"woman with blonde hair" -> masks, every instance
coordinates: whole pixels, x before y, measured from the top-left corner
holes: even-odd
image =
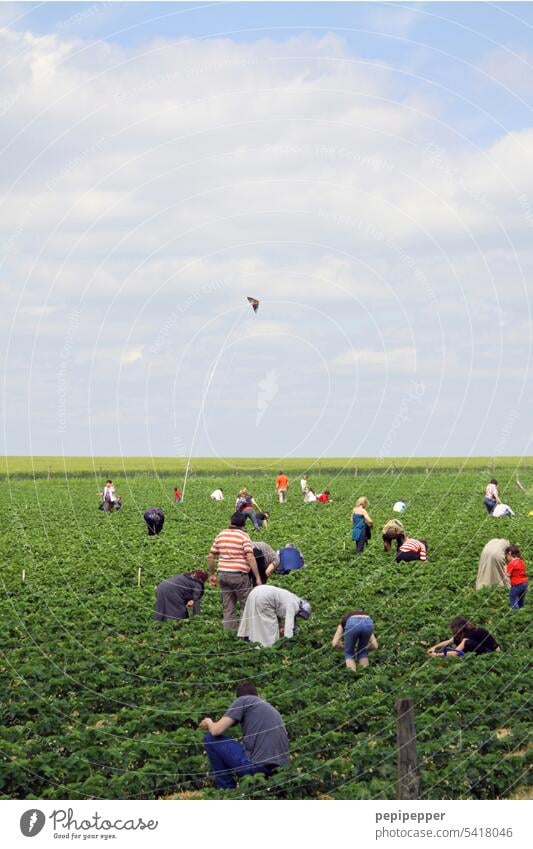
[[[352,512],[352,522],[353,526],[352,533],[352,539],[355,543],[355,554],[362,553],[371,536],[371,529],[373,525],[373,521],[367,511],[369,501],[367,497],[359,497]]]

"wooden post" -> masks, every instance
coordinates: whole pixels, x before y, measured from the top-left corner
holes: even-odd
[[[398,769],[398,776],[397,787],[399,800],[414,800],[420,798],[420,785],[416,749],[416,732],[414,718],[414,704],[412,698],[401,698],[396,701],[395,710],[397,725]]]
[[[358,475],[358,469],[359,468],[355,467],[354,472],[354,477],[358,478],[357,477]]]
[[[51,478],[51,467],[49,464],[48,468],[47,479],[50,480]]]

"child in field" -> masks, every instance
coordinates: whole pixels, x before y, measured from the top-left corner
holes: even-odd
[[[521,558],[521,552],[519,546],[511,544],[505,549],[506,573],[510,581],[510,593],[509,598],[511,609],[519,609],[524,608],[525,598],[528,588],[528,578],[526,572],[526,565]]]
[[[324,491],[320,493],[317,497],[317,502],[322,503],[331,503],[330,492],[329,490],[324,490]]]
[[[500,650],[499,646],[494,638],[486,629],[477,627],[464,617],[458,616],[450,622],[451,638],[443,641],[428,649],[427,654],[432,657],[461,657],[466,653],[482,654]]]
[[[346,668],[356,672],[357,662],[362,669],[368,667],[368,652],[374,651],[379,647],[374,634],[374,624],[369,614],[363,611],[350,611],[343,616],[335,632],[332,642],[333,648],[343,649]]]
[[[484,499],[484,503],[486,508],[489,515],[492,514],[496,505],[500,503],[499,492],[498,487],[498,483],[496,479],[492,479],[488,485],[487,485]]]
[[[174,499],[175,503],[180,503],[182,500],[182,494],[179,488],[175,487],[177,488],[174,488]]]

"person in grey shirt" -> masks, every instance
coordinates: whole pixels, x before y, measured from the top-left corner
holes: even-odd
[[[263,541],[253,540],[253,552],[261,579],[263,584],[266,584],[270,575],[277,570],[280,562],[279,553],[273,550],[269,544]],[[252,573],[251,577],[254,587],[256,584],[255,577]]]
[[[282,717],[274,707],[259,697],[255,684],[251,681],[245,681],[238,685],[236,692],[237,697],[222,717],[216,723],[209,717],[205,717],[200,723],[200,728],[207,732],[204,737],[205,751],[210,761],[211,773],[217,789],[232,789],[236,787],[235,773],[238,776],[260,773],[270,776],[276,767],[290,763],[288,736]],[[242,724],[242,743],[223,734],[235,723]]]

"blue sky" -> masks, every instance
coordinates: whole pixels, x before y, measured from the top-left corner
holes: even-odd
[[[533,222],[533,49],[533,4],[437,3],[314,3],[122,4],[106,3],[0,5],[0,96],[2,171],[0,182],[0,291],[3,301],[4,448],[7,453],[370,456],[517,454],[530,452],[532,226]],[[261,297],[259,314],[249,312],[245,295]]]

